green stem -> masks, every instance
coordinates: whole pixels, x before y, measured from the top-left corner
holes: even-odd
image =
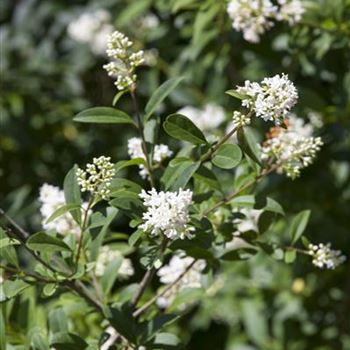
[[[75,262],[75,271],[73,274],[77,271],[78,267],[79,260],[82,247],[83,238],[86,227],[88,220],[88,215],[94,201],[94,197],[92,196],[89,201],[86,210],[85,209],[84,214],[83,221],[81,227],[81,233],[79,238],[77,254]]]
[[[193,260],[193,262],[178,276],[176,280],[167,286],[160,292],[157,294],[133,313],[133,317],[137,317],[141,315],[143,313],[151,306],[155,303],[158,298],[162,296],[181,280],[192,267],[193,267],[197,260]]]
[[[201,156],[200,161],[202,163],[206,161],[211,158],[213,154],[217,151],[219,147],[227,141],[229,140],[229,138],[241,127],[235,127],[216,144],[211,148],[203,155]]]
[[[148,155],[146,141],[144,133],[144,128],[142,120],[140,115],[139,110],[138,104],[135,92],[134,91],[130,91],[130,93],[135,111],[137,119],[139,133],[141,137],[142,143],[142,150],[144,154],[146,163],[146,168],[148,172],[150,184],[152,188],[155,188],[155,184],[152,173],[152,167],[151,162]]]
[[[208,209],[204,212],[203,216],[207,216],[210,212],[214,211],[223,205],[227,204],[229,202],[235,197],[256,183],[261,179],[276,170],[279,166],[280,165],[275,165],[269,169],[265,171],[264,171],[259,175],[231,194],[217,203],[212,207]]]

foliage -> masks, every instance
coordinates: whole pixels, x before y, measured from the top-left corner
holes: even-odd
[[[350,3],[346,0],[303,1],[305,11],[300,22],[291,27],[281,22],[262,35],[258,44],[249,43],[233,28],[226,1],[198,0],[80,1],[75,5],[60,1],[41,2],[33,0],[3,3],[1,31],[2,43],[2,77],[5,88],[1,100],[1,203],[0,257],[4,280],[1,284],[0,349],[98,349],[114,339],[116,348],[177,349],[345,349],[350,346],[348,261],[333,271],[322,270],[313,265],[308,244],[330,242],[347,254],[349,250],[350,148],[350,67],[349,63]],[[285,72],[298,90],[299,99],[292,111],[305,121],[304,131],[311,122],[324,144],[312,163],[294,181],[284,176],[279,162],[263,159],[260,144],[285,128],[291,128],[288,122],[269,130],[272,125],[241,105],[246,97],[235,89],[246,81],[256,82]],[[138,68],[136,85],[119,93],[102,67],[108,59],[86,43],[78,42],[68,34],[69,24],[85,11],[93,12],[102,7],[111,14],[110,23],[133,39],[135,49],[143,50],[146,64]],[[179,108],[193,106],[203,111],[208,103],[224,107],[224,120],[207,130]],[[109,189],[82,194],[76,164],[83,168],[90,161]],[[111,157],[113,171],[106,177],[105,168],[91,161],[102,154]],[[128,139],[139,136],[141,146],[139,156],[128,157]],[[141,191],[156,188],[161,205],[148,203]],[[232,125],[232,111],[239,111],[249,118],[246,124]],[[173,239],[172,230],[165,231],[167,214],[175,212],[171,228],[186,239]],[[184,275],[172,270],[174,255],[180,259]],[[39,187],[45,182],[60,186],[39,194]],[[96,182],[87,165],[85,175],[90,185]],[[184,188],[193,192],[189,206],[178,207],[190,198]],[[50,201],[49,193],[60,199],[55,208]],[[172,283],[162,281],[163,275],[173,277]],[[334,253],[334,262],[342,259]],[[159,212],[169,206],[170,212]],[[164,195],[170,191],[178,195]]]

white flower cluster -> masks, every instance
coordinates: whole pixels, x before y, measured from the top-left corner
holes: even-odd
[[[268,136],[268,138],[263,144],[261,149],[262,151],[261,160],[267,160],[271,159],[281,166],[278,170],[285,173],[288,177],[295,178],[299,176],[301,170],[311,164],[317,153],[320,149],[323,143],[320,137],[312,137],[313,127],[309,124],[304,124],[303,120],[294,116],[292,116],[285,121],[289,128],[286,129],[279,127],[272,128]]]
[[[316,266],[320,268],[334,269],[341,264],[345,262],[346,258],[341,251],[331,249],[330,243],[325,245],[321,243],[317,245],[309,244],[309,248],[308,252],[312,257],[312,263]]]
[[[234,111],[231,124],[234,128],[238,128],[246,126],[250,124],[251,123],[251,119],[250,116],[249,116],[237,111]]]
[[[212,103],[207,104],[201,109],[191,106],[187,106],[180,109],[177,113],[181,114],[185,116],[191,120],[199,129],[205,132],[206,131],[212,132],[214,128],[215,130],[225,119],[225,112],[222,107]]]
[[[58,187],[50,185],[45,183],[41,186],[39,194],[39,200],[41,203],[40,211],[42,216],[42,225],[45,230],[54,230],[58,233],[64,235],[73,234],[79,236],[81,232],[81,230],[78,225],[74,220],[70,213],[66,213],[60,216],[54,220],[46,224],[47,219],[59,208],[66,204],[65,199],[64,192]],[[83,207],[87,208],[87,203],[83,203]]]
[[[273,121],[277,124],[280,124],[290,113],[290,109],[297,103],[298,97],[298,93],[293,83],[288,79],[288,75],[282,74],[283,75],[278,75],[268,78],[264,78],[260,84],[255,82],[245,81],[245,86],[237,86],[237,92],[243,95],[242,106],[246,107],[254,112],[256,116],[260,117],[265,121]]]
[[[143,190],[139,195],[142,200],[143,198],[143,204],[147,207],[147,211],[143,215],[143,223],[140,228],[156,236],[163,235],[172,240],[178,239],[191,238],[194,236],[190,233],[196,229],[188,225],[189,219],[189,208],[192,203],[192,193],[189,189],[185,190],[181,189],[177,192],[158,192],[153,188],[152,190],[147,192]]]
[[[79,42],[88,43],[92,51],[96,54],[101,54],[105,53],[105,49],[107,42],[107,38],[113,31],[113,27],[110,23],[111,18],[108,12],[102,9],[100,9],[94,12],[88,12],[84,13],[79,17],[70,23],[67,30],[70,37],[75,40]]]
[[[105,272],[107,265],[117,258],[121,257],[123,259],[118,271],[118,279],[122,280],[126,279],[134,274],[134,269],[131,260],[127,258],[123,258],[120,252],[112,249],[109,246],[105,245],[100,248],[98,257],[96,263],[95,268],[95,272],[97,276],[102,277]]]
[[[144,61],[144,52],[141,50],[134,53],[131,49],[133,42],[121,32],[115,31],[108,37],[107,50],[107,54],[113,61],[103,66],[103,68],[107,71],[109,76],[117,77],[115,84],[118,90],[134,90],[137,77],[135,73],[136,67],[141,65]]]
[[[199,259],[184,275],[177,283],[164,294],[157,299],[157,306],[164,308],[170,306],[180,291],[187,288],[201,288],[201,272],[205,266],[205,262]],[[160,282],[165,285],[168,285],[173,283],[185,272],[189,265],[193,263],[194,259],[191,257],[183,257],[176,255],[174,255],[169,262],[169,263],[158,270],[157,274],[160,278]]]
[[[227,10],[228,14],[231,18],[233,20],[232,25],[235,30],[243,33],[244,39],[252,43],[259,43],[261,35],[274,26],[274,20],[281,21],[286,21],[289,25],[293,25],[301,20],[304,8],[300,0],[278,0],[274,3],[270,0],[231,0],[228,5]]]
[[[135,137],[128,140],[128,153],[131,159],[140,158],[145,159],[145,155],[142,149],[142,139]],[[159,164],[167,158],[171,157],[173,153],[168,146],[163,144],[159,144],[154,146],[153,155],[153,163]],[[142,178],[146,178],[149,175],[147,170],[144,165],[141,164],[139,167],[139,172]]]
[[[76,173],[78,184],[81,186],[82,192],[89,191],[93,195],[97,195],[107,200],[110,192],[109,188],[111,180],[112,180],[115,174],[114,164],[110,162],[110,157],[101,156],[98,158],[93,158],[93,164],[86,164],[86,171],[78,168]]]

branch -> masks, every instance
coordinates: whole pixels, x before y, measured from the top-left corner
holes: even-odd
[[[186,274],[194,265],[197,261],[198,260],[194,260],[178,277],[174,282],[170,284],[152,298],[141,307],[135,311],[134,310],[133,317],[137,317],[139,316],[143,313],[154,303],[155,303],[158,298],[162,296],[181,280]]]
[[[2,269],[10,273],[17,274],[23,274],[27,277],[30,277],[35,279],[40,282],[49,283],[58,283],[58,281],[54,279],[49,279],[42,276],[24,271],[11,267],[6,265],[0,264],[0,269]]]
[[[30,237],[30,234],[21,227],[0,208],[0,215],[4,216],[11,225],[17,229],[18,233],[10,231],[7,231],[20,241],[21,245],[39,262],[54,273],[58,273],[58,271],[53,268],[48,264],[38,255],[33,251],[26,246],[26,238],[22,236]],[[65,280],[59,282],[60,284],[68,287],[73,290],[86,300],[87,302],[103,314],[103,305],[99,302],[96,299],[89,291],[84,284],[77,280]]]
[[[151,269],[146,272],[140,284],[139,288],[137,292],[134,296],[131,301],[131,306],[135,307],[142,296],[148,285],[151,281],[155,273],[155,269],[153,266]]]
[[[136,96],[134,91],[130,91],[130,96],[131,94],[133,104],[137,118],[138,125],[138,129],[141,137],[142,143],[142,150],[144,154],[146,162],[146,167],[148,171],[149,179],[152,188],[154,188],[155,184],[151,170],[152,168],[148,155],[146,142],[143,129],[143,123],[140,116],[139,109]]]
[[[235,127],[226,135],[213,147],[208,150],[200,159],[201,164],[202,163],[211,158],[213,154],[217,151],[219,147],[227,141],[240,127]]]
[[[9,216],[8,216],[4,210],[0,208],[0,216],[3,216],[18,232],[22,237],[20,238],[25,239],[26,239],[31,235],[20,226]]]
[[[203,216],[207,216],[210,212],[214,211],[221,206],[228,203],[230,201],[239,194],[250,187],[256,183],[265,176],[266,176],[276,170],[276,169],[281,165],[277,164],[276,165],[267,170],[262,172],[262,173],[252,180],[247,183],[239,189],[233,192],[232,194],[220,201],[212,207],[208,209],[204,212]]]
[[[85,211],[83,221],[81,227],[81,233],[79,238],[77,254],[75,263],[76,267],[75,270],[76,272],[78,268],[78,264],[80,256],[81,248],[82,248],[83,236],[85,231],[88,218],[89,211],[91,207],[94,200],[94,197],[92,196],[89,201],[88,205]]]
[[[154,275],[156,270],[154,266],[151,269],[146,272],[141,282],[138,290],[134,296],[131,301],[131,307],[135,307],[142,296],[147,287],[151,281]],[[163,255],[168,243],[168,239],[164,239],[162,243],[160,251],[161,255]]]

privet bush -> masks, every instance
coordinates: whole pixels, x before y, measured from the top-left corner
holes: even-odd
[[[92,123],[96,129],[102,124],[108,124],[111,130],[132,130],[133,135],[124,146],[131,159],[122,159],[116,154],[95,155],[86,165],[79,158],[62,183],[62,188],[47,184],[42,185],[39,196],[43,230],[36,233],[28,232],[2,210],[6,223],[1,230],[1,266],[4,277],[1,286],[1,296],[4,303],[2,318],[6,319],[17,306],[18,296],[26,296],[28,304],[23,313],[32,317],[36,300],[46,299],[47,323],[42,310],[37,311],[39,320],[26,336],[1,333],[2,347],[8,341],[9,348],[60,349],[173,349],[184,346],[175,325],[190,312],[198,311],[197,305],[205,297],[215,297],[226,282],[223,270],[234,264],[248,265],[251,260],[268,257],[273,270],[282,264],[292,264],[298,256],[308,258],[310,265],[320,269],[334,269],[347,259],[339,250],[333,250],[329,242],[316,242],[303,235],[311,213],[307,208],[290,218],[281,205],[267,193],[259,191],[261,184],[274,174],[293,180],[300,177],[321,151],[324,142],[318,134],[319,119],[312,114],[307,122],[293,113],[301,93],[285,72],[266,77],[260,81],[245,81],[229,90],[220,92],[236,100],[237,110],[231,111],[229,121],[223,108],[212,104],[200,108],[186,106],[165,117],[162,112],[170,96],[189,82],[185,77],[172,77],[155,89],[144,106],[139,100],[137,68],[145,63],[145,52],[134,48],[133,42],[121,32],[114,32],[109,35],[106,52],[110,62],[103,67],[114,80],[117,92],[110,106],[85,109],[73,118],[77,123]],[[235,29],[242,31],[245,39],[254,42],[273,25],[273,20],[294,24],[300,20],[303,10],[299,1],[256,2],[231,1],[227,8]],[[242,305],[253,340],[264,349],[270,343],[264,339],[264,331],[254,332],[252,319],[259,319],[259,313],[247,299]],[[72,320],[67,316],[66,308],[71,316],[81,308],[86,318],[80,326],[71,327]],[[114,222],[124,220],[129,228],[126,232],[114,232]],[[124,176],[131,166],[137,169],[140,177],[135,181]],[[133,112],[129,114],[118,107],[127,98],[133,106]],[[97,323],[94,333],[83,337],[78,330]],[[257,140],[256,133],[262,126],[269,129],[263,142]],[[282,229],[288,233],[283,241],[274,238],[274,234]],[[71,26],[69,32],[83,42],[78,30]],[[296,291],[302,287],[299,282],[294,287]],[[104,13],[102,20],[109,19]]]

